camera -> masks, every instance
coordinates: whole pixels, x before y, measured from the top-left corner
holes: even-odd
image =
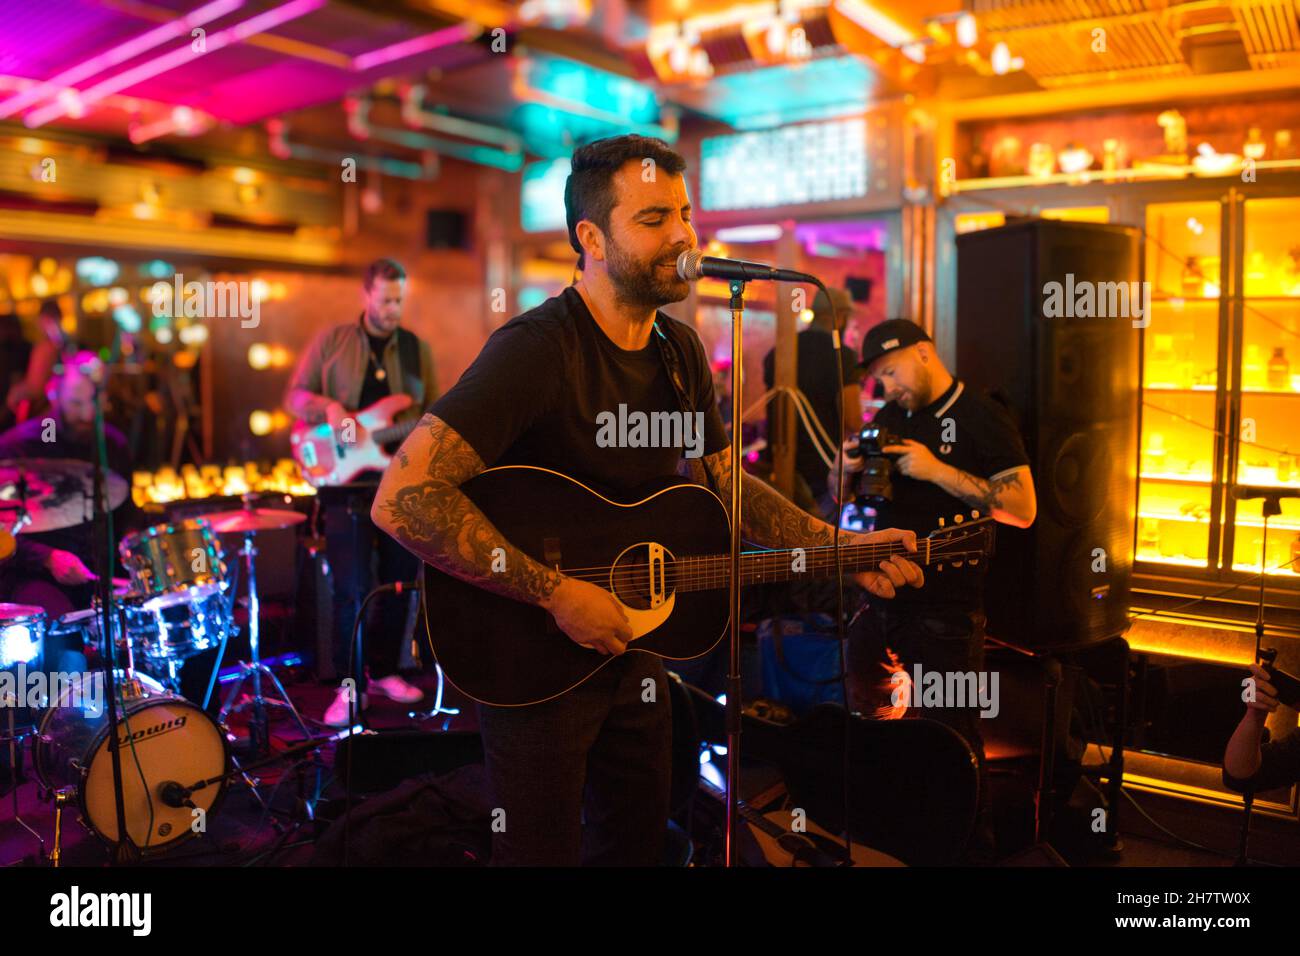
[[[886,446],[902,444],[903,439],[879,425],[868,424],[858,432],[858,448],[845,451],[849,458],[862,459],[864,463],[855,491],[855,502],[859,507],[866,506],[872,507],[893,500],[892,477],[896,453],[887,454],[882,450]]]

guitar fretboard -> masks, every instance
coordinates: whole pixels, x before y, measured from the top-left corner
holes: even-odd
[[[826,577],[836,574],[836,559],[834,547],[746,552],[741,555],[741,580],[744,585],[781,582],[807,577]],[[875,569],[892,555],[903,555],[918,565],[944,563],[980,557],[983,551],[979,546],[980,534],[974,531],[963,549],[963,538],[948,539],[935,548],[929,538],[918,539],[916,552],[908,551],[901,542],[855,545],[840,548],[842,568],[849,573]],[[669,586],[678,591],[704,590],[725,587],[729,579],[730,555],[709,555],[694,557],[676,557],[669,562],[666,571]]]

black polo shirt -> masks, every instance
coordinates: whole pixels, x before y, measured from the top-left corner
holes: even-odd
[[[902,439],[912,439],[925,445],[942,462],[983,479],[993,479],[1030,464],[1022,440],[1005,408],[955,378],[951,386],[932,403],[913,413],[891,401],[872,420]],[[878,505],[875,527],[912,529],[920,540],[937,527],[941,517],[949,527],[955,514],[969,517],[972,507],[937,484],[908,477],[895,470],[892,477],[893,501]],[[923,588],[901,588],[893,600],[881,603],[890,611],[930,609],[969,611],[982,608],[983,577],[987,562],[982,560],[977,566],[926,568]]]

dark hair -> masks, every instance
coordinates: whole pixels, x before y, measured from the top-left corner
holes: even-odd
[[[57,298],[49,298],[42,301],[37,317],[49,317],[58,320],[62,320],[62,311]]]
[[[629,161],[653,160],[656,168],[673,175],[681,174],[686,168],[685,159],[661,139],[632,134],[599,139],[574,151],[571,163],[571,171],[565,186],[566,219],[571,247],[579,254],[578,268],[584,268],[584,254],[576,232],[577,224],[585,218],[608,234],[611,213],[616,201],[613,177]]]
[[[365,270],[363,283],[365,288],[368,292],[372,287],[376,278],[392,281],[406,279],[407,273],[399,263],[389,258],[379,258],[370,263]]]

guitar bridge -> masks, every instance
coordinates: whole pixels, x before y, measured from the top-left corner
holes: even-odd
[[[666,598],[666,567],[664,557],[664,547],[655,543],[649,543],[648,548],[648,573],[650,604],[650,608],[656,608],[663,604]]]

